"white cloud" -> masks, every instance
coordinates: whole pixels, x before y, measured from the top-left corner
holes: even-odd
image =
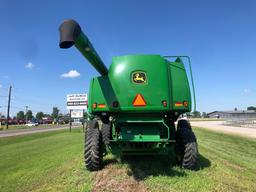
[[[30,69],[34,68],[35,66],[33,63],[29,62],[26,66],[25,64],[25,68]]]
[[[78,71],[74,70],[70,70],[70,71],[61,75],[62,78],[75,78],[80,76],[80,73]]]
[[[2,88],[3,87],[0,83],[0,88]]]
[[[243,93],[244,95],[252,93],[251,92],[251,90],[246,88],[243,90]]]

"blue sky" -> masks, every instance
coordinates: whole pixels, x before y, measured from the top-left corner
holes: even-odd
[[[256,86],[255,81],[256,59],[255,55],[256,49],[256,2],[244,0],[229,1],[225,0],[187,0],[171,1],[173,0],[115,1],[36,1],[0,0],[0,21],[1,25],[0,40],[1,44],[0,51],[0,112],[5,113],[7,102],[6,97],[9,85],[13,85],[13,93],[11,115],[20,110],[25,110],[26,105],[35,112],[41,111],[50,113],[53,106],[58,106],[62,112],[66,112],[65,104],[66,100],[66,94],[87,92],[90,78],[98,74],[88,63],[75,48],[64,50],[58,48],[59,36],[58,27],[64,19],[72,18],[78,21],[107,66],[111,64],[111,57],[116,55],[139,54],[180,55],[189,55],[192,61],[197,100],[198,110],[209,112],[215,110],[244,109],[248,106],[256,104]],[[75,70],[81,75],[75,78],[65,78],[60,76],[71,70]]]

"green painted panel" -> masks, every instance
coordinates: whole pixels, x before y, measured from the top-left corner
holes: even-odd
[[[175,111],[190,111],[191,109],[191,97],[188,79],[187,76],[184,66],[185,65],[181,62],[170,62],[171,83],[172,90],[171,88],[171,93],[173,103],[172,104],[172,109]],[[182,103],[185,101],[189,102],[187,107],[181,106],[175,106],[176,101],[177,102],[181,102]]]
[[[168,64],[164,59],[158,55],[135,55],[133,56],[128,56],[114,57],[113,62],[109,70],[108,78],[104,78],[100,77],[94,79],[92,90],[90,90],[94,93],[89,95],[92,97],[91,103],[99,103],[100,97],[104,97],[106,103],[108,100],[108,104],[111,110],[115,110],[114,109],[111,104],[115,101],[119,101],[119,106],[118,110],[131,112],[130,111],[136,112],[139,111],[143,112],[148,111],[167,111],[170,105],[169,93],[168,70],[167,72]],[[146,74],[146,82],[141,84],[134,83],[132,75],[136,72],[142,72]],[[137,94],[141,94],[144,98],[146,102],[146,106],[142,107],[134,107],[133,102]],[[165,108],[162,104],[162,100],[166,100],[168,105]],[[96,111],[102,111],[102,109],[97,109]]]
[[[121,131],[121,135],[119,139],[123,141],[144,141],[142,142],[149,141],[160,141],[160,134],[158,129],[154,128],[150,127],[152,128],[147,127],[143,126],[145,127],[140,127],[136,128],[132,127],[122,127]]]
[[[114,57],[107,76],[101,76],[92,79],[91,84],[89,98],[89,112],[111,111],[115,112],[134,113],[176,111],[190,111],[191,107],[191,99],[189,85],[183,62],[170,62],[158,55],[132,55],[130,56],[126,56]],[[133,102],[137,94],[141,94],[146,102],[146,106],[134,107]],[[133,82],[137,73],[140,73],[139,78],[144,77],[144,82],[140,83]],[[178,107],[174,106],[176,102],[182,102],[187,101],[189,105],[186,107],[182,106]],[[106,108],[100,108],[92,109],[93,103],[101,104],[105,104]],[[118,107],[113,107],[113,103],[117,101],[119,103]],[[163,100],[167,101],[167,105],[165,108],[162,104]]]

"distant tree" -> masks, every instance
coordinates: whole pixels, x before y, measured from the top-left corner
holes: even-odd
[[[88,113],[86,112],[84,112],[83,116],[84,120],[87,120],[88,116]]]
[[[24,111],[19,111],[16,116],[18,120],[24,120],[25,119],[25,115]]]
[[[246,110],[252,110],[256,111],[256,107],[252,106],[250,106],[246,108],[248,109]]]
[[[60,110],[56,107],[53,107],[53,111],[52,112],[51,117],[56,120],[58,119],[59,111]]]
[[[61,113],[59,113],[58,116],[59,118],[63,118],[65,116]]]
[[[235,108],[234,111],[237,111],[239,109]]]
[[[44,114],[44,117],[51,118],[51,115],[49,114]]]
[[[58,116],[57,120],[59,124],[60,123],[63,124],[65,122],[64,117],[65,116],[61,113],[59,113]]]
[[[207,116],[206,112],[203,112],[202,115],[203,118],[207,118]]]
[[[187,112],[185,113],[188,118],[191,118],[193,116],[192,112]]]
[[[32,120],[33,118],[33,114],[31,110],[28,110],[26,114],[26,116],[28,120]]]
[[[201,113],[198,111],[194,111],[193,113],[192,111],[192,116],[195,118],[200,118],[201,117]]]
[[[44,118],[44,113],[42,112],[38,112],[36,115],[36,119],[38,120],[42,120],[43,116]]]
[[[68,114],[70,113],[68,113],[64,115],[63,118],[64,122],[67,123],[69,122],[70,115]]]

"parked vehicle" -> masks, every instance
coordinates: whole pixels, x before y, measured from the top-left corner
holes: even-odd
[[[31,127],[40,125],[36,122],[29,122],[26,124],[24,125]]]

